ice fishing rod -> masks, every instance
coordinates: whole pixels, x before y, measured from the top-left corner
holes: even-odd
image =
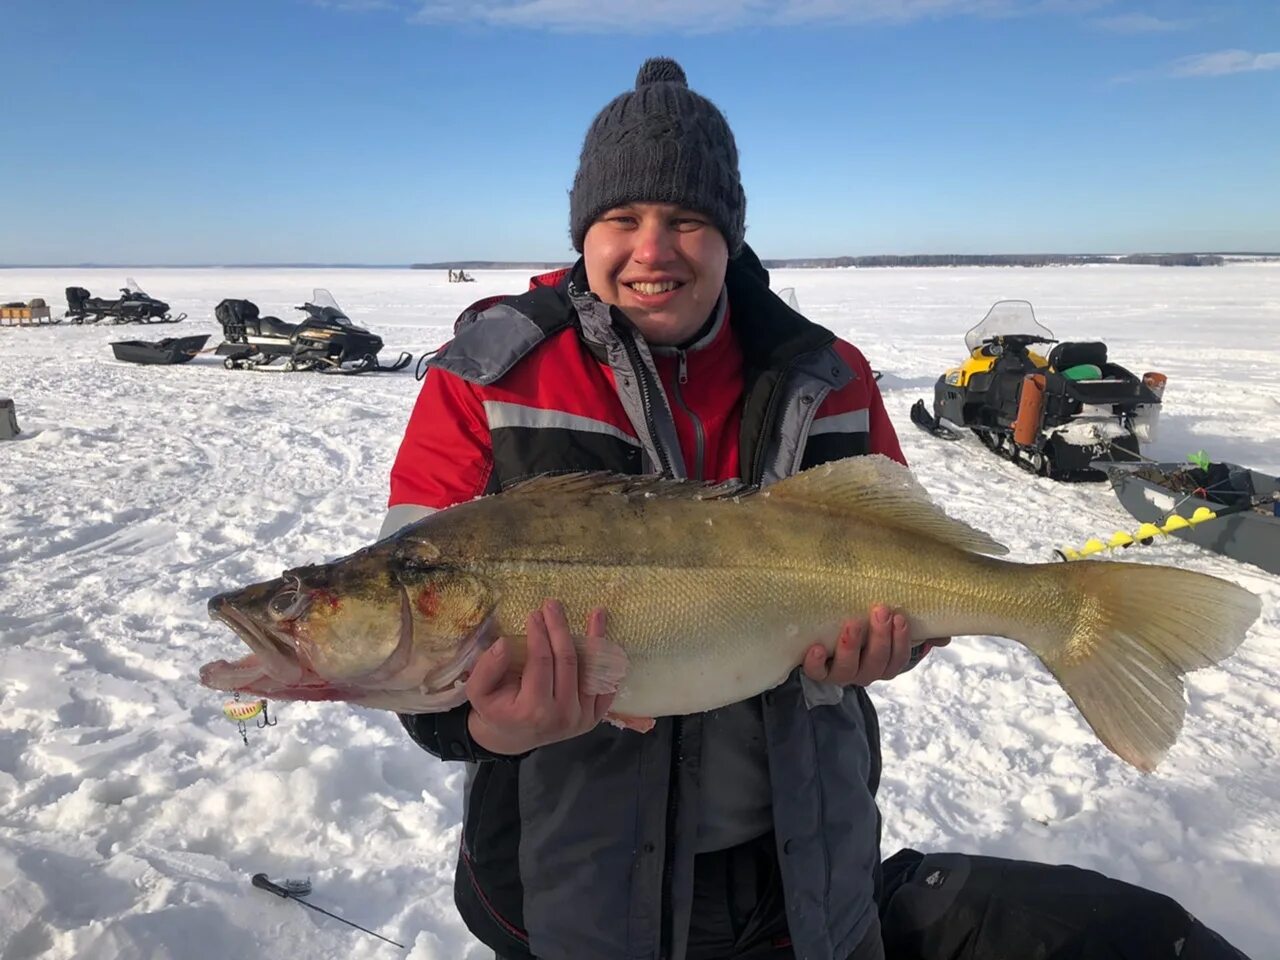
[[[406,949],[405,945],[391,939],[315,905],[301,897],[312,890],[309,882],[282,881],[280,885],[270,880],[265,873],[257,873],[252,876],[252,885],[286,899],[291,899],[309,908],[402,949]]]

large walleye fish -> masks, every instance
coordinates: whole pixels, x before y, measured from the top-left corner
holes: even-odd
[[[843,621],[881,603],[903,610],[916,637],[987,635],[1011,638],[1032,650],[1060,683],[1105,745],[1143,771],[1153,769],[1176,738],[1184,715],[1183,674],[1229,657],[1260,613],[1260,599],[1235,584],[1191,571],[1125,562],[1015,563],[994,559],[1006,549],[981,532],[942,514],[904,466],[870,455],[824,464],[762,489],[592,473],[544,477],[441,511],[341,560],[287,571],[281,578],[217,596],[209,602],[210,615],[229,624],[254,652],[237,662],[215,661],[200,669],[205,686],[277,699],[341,700],[405,712],[445,711],[465,701],[464,679],[482,650],[499,635],[522,657],[525,619],[546,597],[562,599],[570,623],[584,624],[592,606],[606,607],[611,642],[604,654],[581,663],[594,693],[618,691],[612,710],[619,716],[643,718],[705,711],[755,695],[783,681],[815,641],[833,649]]]

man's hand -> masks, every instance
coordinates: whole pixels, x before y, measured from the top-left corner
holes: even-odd
[[[894,612],[884,605],[877,605],[871,609],[870,618],[846,621],[836,644],[834,654],[829,656],[823,645],[813,644],[806,653],[803,663],[804,673],[814,681],[848,685],[866,686],[875,681],[893,678],[907,669],[911,653],[911,639],[908,621],[903,614]],[[926,646],[944,646],[951,641],[948,637],[923,641]]]
[[[590,730],[607,714],[615,695],[582,693],[577,650],[560,601],[548,600],[527,619],[527,656],[523,669],[516,673],[507,643],[500,638],[480,657],[465,685],[471,708],[467,725],[473,740],[482,747],[496,754],[516,755],[544,745],[572,738]],[[602,608],[590,613],[585,647],[587,651],[599,650],[605,643],[606,614]]]

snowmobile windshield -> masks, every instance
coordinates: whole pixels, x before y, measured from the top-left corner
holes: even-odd
[[[311,305],[321,308],[321,312],[325,319],[330,320],[344,326],[352,326],[351,322],[330,292],[324,288],[313,288],[313,294],[309,301]]]
[[[130,294],[140,294],[145,296],[145,291],[143,291],[134,278],[128,276],[124,289]]]
[[[1048,340],[1054,339],[1051,331],[1036,321],[1032,305],[1026,300],[1003,300],[995,303],[980,323],[967,332],[965,339],[966,347],[971,351],[997,337],[1016,335],[1042,337]]]

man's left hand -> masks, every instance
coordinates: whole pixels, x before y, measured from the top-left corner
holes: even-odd
[[[805,674],[814,681],[846,685],[866,686],[875,681],[891,679],[908,668],[912,646],[908,621],[905,616],[883,605],[875,605],[868,618],[846,621],[831,656],[821,644],[815,644],[807,651],[803,664]],[[950,642],[948,637],[924,641],[927,646],[943,646]]]

